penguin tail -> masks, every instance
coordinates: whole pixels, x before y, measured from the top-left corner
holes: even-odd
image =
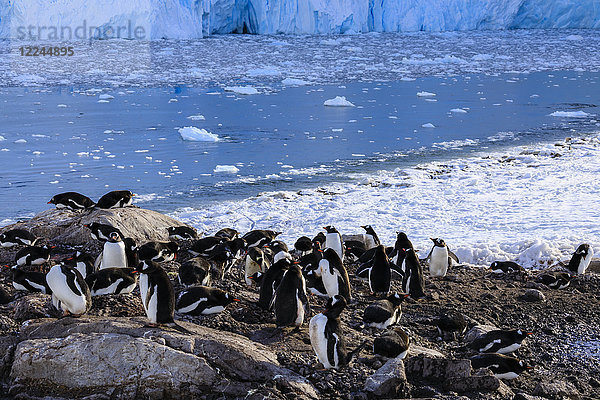
[[[348,364],[365,348],[368,342],[369,341],[363,341],[361,344],[352,351],[348,353],[348,357],[347,358]]]

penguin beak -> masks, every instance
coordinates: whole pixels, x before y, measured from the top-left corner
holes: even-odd
[[[235,298],[231,300],[235,301],[233,302],[239,302],[242,300]]]
[[[173,259],[176,260],[177,258],[177,254],[174,254]]]
[[[404,294],[403,297],[405,298],[407,298],[411,295],[409,294]]]
[[[319,252],[323,253],[324,251],[322,249],[318,249]]]
[[[527,370],[533,370],[534,368],[534,366],[527,366],[527,368],[526,366]]]
[[[526,335],[533,335],[533,332],[526,332]]]
[[[47,204],[52,204],[52,201],[48,201]]]

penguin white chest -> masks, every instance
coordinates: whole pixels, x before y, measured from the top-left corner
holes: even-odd
[[[429,266],[430,273],[432,277],[442,277],[446,275],[448,268],[448,251],[446,247],[434,246],[430,257]]]
[[[301,326],[303,322],[305,313],[304,310],[304,306],[302,302],[299,297],[298,290],[296,290],[296,303],[297,311],[296,313],[297,317],[295,321],[295,325],[297,326]]]
[[[580,274],[584,274],[588,267],[591,262],[594,252],[593,254],[593,250],[590,246],[590,248],[587,255],[581,259],[581,260],[578,267],[577,273]]]
[[[342,260],[343,258],[343,251],[341,238],[339,234],[334,232],[335,233],[328,233],[326,234],[326,238],[325,247],[333,249],[338,255]]]
[[[109,268],[127,268],[127,263],[125,251],[125,245],[123,241],[115,242],[108,242],[108,241],[104,244],[102,260],[100,267],[100,269]]]
[[[248,286],[252,286],[253,285],[253,281],[248,278],[257,272],[262,272],[261,270],[261,266],[250,257],[248,256],[246,257],[245,270],[245,281]]]
[[[324,259],[320,261],[319,266],[320,271],[322,280],[326,290],[329,297],[332,297],[339,294],[338,280],[339,274],[335,269],[332,275],[330,271],[330,265],[328,260]]]
[[[322,364],[326,368],[332,368],[332,366],[329,362],[327,355],[327,339],[325,335],[325,327],[328,320],[324,314],[320,313],[313,317],[310,321],[309,326],[309,331],[311,344],[315,352],[317,357]]]
[[[67,276],[62,271],[60,265],[56,265],[50,269],[46,276],[47,282],[51,289],[54,296],[60,303],[62,309],[76,315],[84,314],[87,310],[87,300],[77,280],[74,280],[75,288],[79,291],[79,295],[72,290],[67,281]]]

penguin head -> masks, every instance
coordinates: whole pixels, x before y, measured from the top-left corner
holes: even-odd
[[[524,338],[530,335],[533,335],[533,332],[525,331],[524,331],[520,329],[516,329],[518,330],[514,331],[515,336],[517,336],[517,338]]]
[[[50,201],[47,202],[47,204],[56,204],[56,196],[53,196]]]
[[[375,233],[374,230],[371,225],[363,225],[365,226],[361,226],[361,228],[365,229],[366,233],[369,234],[373,234]]]
[[[397,240],[404,241],[408,241],[408,239],[407,235],[403,232],[396,232],[397,234]]]
[[[328,232],[326,233],[339,233],[335,227],[333,226],[326,226],[322,228]]]
[[[336,295],[328,299],[327,304],[325,308],[322,313],[328,317],[335,318],[339,316],[343,310],[347,305],[346,299],[341,295]]]
[[[380,260],[384,258],[386,259],[388,258],[386,250],[384,245],[378,245],[375,249],[375,258],[376,260]]]
[[[429,238],[434,242],[434,246],[441,247],[445,247],[446,245],[443,239],[439,238]]]
[[[331,262],[336,262],[340,264],[341,260],[338,254],[334,249],[330,248],[325,248],[323,251],[323,258]]]
[[[127,249],[133,252],[135,252],[137,249],[137,245],[133,238],[124,238],[123,241]]]
[[[117,231],[111,231],[108,236],[108,240],[111,242],[117,242],[122,241],[122,239],[120,235]]]
[[[399,306],[408,296],[409,298],[409,294],[399,293],[395,292],[387,297],[387,300],[391,302],[395,307]]]
[[[234,297],[225,292],[222,292],[222,291],[218,293],[221,294],[222,298],[222,300],[225,306],[226,305],[230,304],[233,302],[240,302],[241,300]]]
[[[575,253],[576,254],[586,256],[589,252],[590,248],[589,244],[584,244],[586,243],[579,245]]]
[[[155,271],[159,268],[158,264],[150,260],[142,260],[138,265],[132,272],[135,273],[142,273],[146,274],[151,273]]]
[[[518,364],[522,371],[529,370],[533,370],[534,368],[534,366],[529,364],[527,361],[521,360],[518,363]]]
[[[316,243],[318,243],[322,245],[325,242],[326,238],[323,232],[319,232],[312,240],[313,244]]]

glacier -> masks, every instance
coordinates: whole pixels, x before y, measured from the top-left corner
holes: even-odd
[[[209,35],[239,33],[262,34],[344,34],[376,32],[446,31],[512,29],[561,28],[600,29],[600,0],[307,0],[131,0],[126,2],[121,0],[92,1],[74,0],[0,0],[0,39],[23,39],[23,27],[80,27],[85,20],[86,27],[141,27],[144,39],[194,39]],[[26,37],[35,41],[37,37]],[[130,31],[128,38],[133,38]]]

